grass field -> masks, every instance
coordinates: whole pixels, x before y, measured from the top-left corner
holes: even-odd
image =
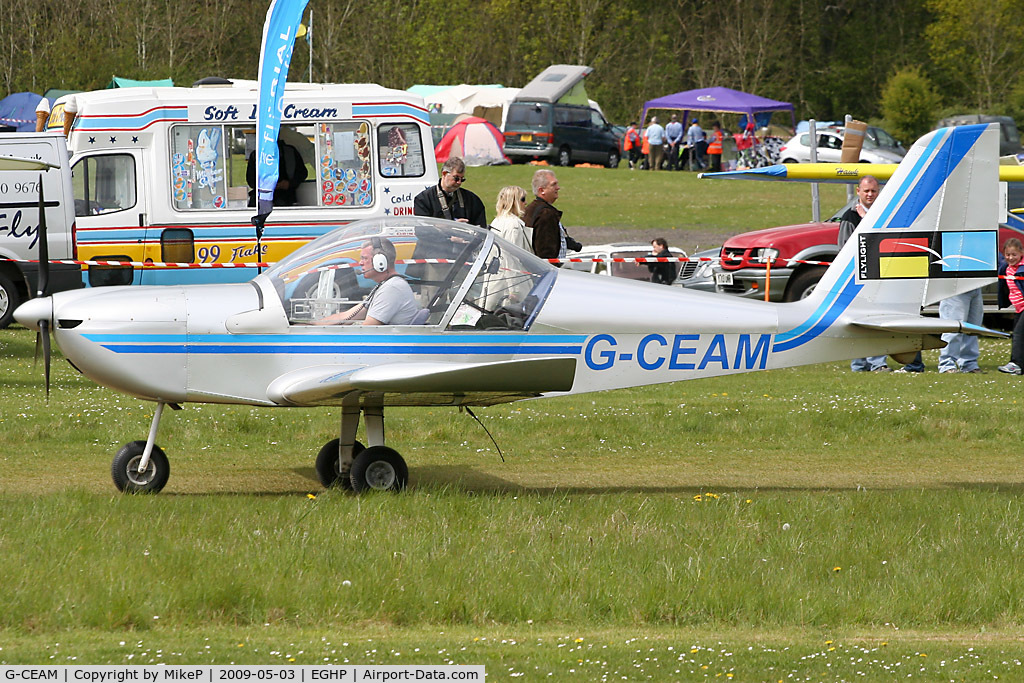
[[[571,234],[577,225],[633,232],[641,242],[662,234],[670,243],[690,251],[720,245],[729,236],[750,230],[811,221],[810,186],[804,183],[748,182],[743,181],[699,180],[696,173],[631,171],[624,165],[614,170],[598,168],[554,168],[562,189],[557,205],[564,213],[563,220]],[[468,168],[466,187],[481,196],[490,218],[494,216],[494,201],[500,188],[510,184],[519,185],[529,190],[535,166]],[[821,218],[828,218],[846,202],[845,188],[837,185],[821,185]]]
[[[918,376],[851,373],[837,364],[501,406],[478,411],[506,454],[503,463],[479,426],[452,409],[390,410],[389,438],[409,459],[413,486],[403,495],[352,496],[320,490],[311,466],[314,452],[338,429],[333,411],[191,406],[164,419],[159,440],[171,458],[172,480],[158,497],[120,497],[109,480],[109,460],[122,442],[145,436],[152,406],[96,387],[59,362],[49,403],[32,364],[32,333],[15,328],[0,333],[6,381],[0,387],[0,501],[0,663],[483,663],[494,680],[893,680],[985,680],[1021,677],[1024,573],[1017,571],[1024,517],[1019,498],[1024,475],[1017,449],[1017,380],[992,371],[1008,352],[1007,342],[983,341],[983,375],[937,375],[935,351],[925,354],[931,372]]]
[[[34,334],[14,327],[0,334],[0,664],[323,664],[484,664],[491,680],[973,681],[1024,680],[1024,573],[1018,570],[1024,526],[1018,379],[994,371],[1009,355],[1008,341],[982,340],[982,375],[938,375],[935,351],[924,354],[930,371],[922,375],[853,374],[841,363],[492,407],[476,411],[502,448],[504,459],[473,419],[452,409],[389,409],[388,439],[410,463],[412,485],[404,494],[356,496],[320,489],[313,470],[314,453],[339,430],[337,411],[191,405],[165,416],[158,439],[171,461],[171,481],[159,496],[121,497],[110,480],[110,460],[122,443],[146,437],[153,406],[98,387],[58,360],[49,401],[32,361]],[[686,235],[807,220],[807,186],[697,181],[692,174],[559,169],[568,223],[637,231],[675,226]],[[486,198],[508,183],[528,185],[532,168],[470,169],[470,187]]]

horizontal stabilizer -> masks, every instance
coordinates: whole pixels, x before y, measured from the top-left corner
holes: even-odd
[[[897,169],[898,164],[840,163],[814,163],[777,164],[767,167],[729,171],[702,173],[697,176],[702,179],[748,180],[787,182],[841,183],[846,184],[857,183],[866,175],[871,175],[882,183],[887,182]],[[998,165],[999,181],[1012,182],[1024,182],[1024,166]]]
[[[332,402],[350,392],[421,393],[439,394],[506,393],[538,395],[545,392],[568,391],[572,389],[576,367],[576,359],[559,357],[500,361],[488,363],[469,363],[429,362],[397,363],[355,368],[348,366],[319,366],[302,369],[279,377],[268,389],[268,397],[276,403],[286,405],[315,405]]]
[[[1009,337],[1009,334],[961,321],[917,316],[879,315],[851,321],[850,324],[865,328],[902,334],[923,334],[940,335],[946,333],[964,333],[976,335],[1003,338]]]

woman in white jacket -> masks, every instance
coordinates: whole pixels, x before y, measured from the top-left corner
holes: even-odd
[[[532,229],[525,227],[523,219],[526,203],[526,192],[523,188],[516,186],[506,186],[499,191],[496,204],[496,216],[490,226],[499,236],[532,254]]]
[[[532,228],[525,227],[523,217],[526,205],[526,190],[517,186],[506,186],[499,191],[496,206],[496,216],[489,226],[499,236],[533,255],[532,242]],[[500,270],[487,276],[484,289],[485,304],[488,310],[494,310],[514,302],[515,285],[520,281],[520,260],[514,256],[499,252]]]

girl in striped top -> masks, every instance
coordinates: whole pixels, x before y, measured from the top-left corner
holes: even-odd
[[[1020,375],[1024,366],[1024,309],[1024,269],[1021,265],[1024,254],[1024,246],[1018,238],[1011,238],[1006,241],[1003,247],[1003,259],[1000,264],[999,275],[1005,275],[1005,279],[999,279],[999,306],[1003,307],[1012,304],[1016,313],[1011,343],[1011,361],[997,370],[1009,374]]]

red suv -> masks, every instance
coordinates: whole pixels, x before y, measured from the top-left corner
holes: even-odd
[[[785,302],[800,300],[810,294],[839,250],[837,242],[840,218],[852,202],[826,221],[778,227],[744,233],[727,239],[720,252],[721,262],[712,269],[716,292],[763,300],[768,288],[770,301]],[[1009,218],[1010,224],[1000,224],[999,246],[1012,236],[1024,241],[1024,220],[1012,213]],[[995,284],[984,289],[986,313],[1013,313],[1012,308],[1003,311],[998,308]],[[770,279],[767,266],[771,262]]]
[[[794,261],[831,262],[840,250],[837,243],[840,217],[852,203],[841,209],[825,222],[784,226],[743,233],[727,240],[720,251],[721,263],[715,267],[713,275],[717,291],[749,298],[764,299],[767,287],[770,301],[795,301],[806,297],[814,288],[828,266],[814,263],[798,263]],[[771,260],[770,280],[767,266]]]

